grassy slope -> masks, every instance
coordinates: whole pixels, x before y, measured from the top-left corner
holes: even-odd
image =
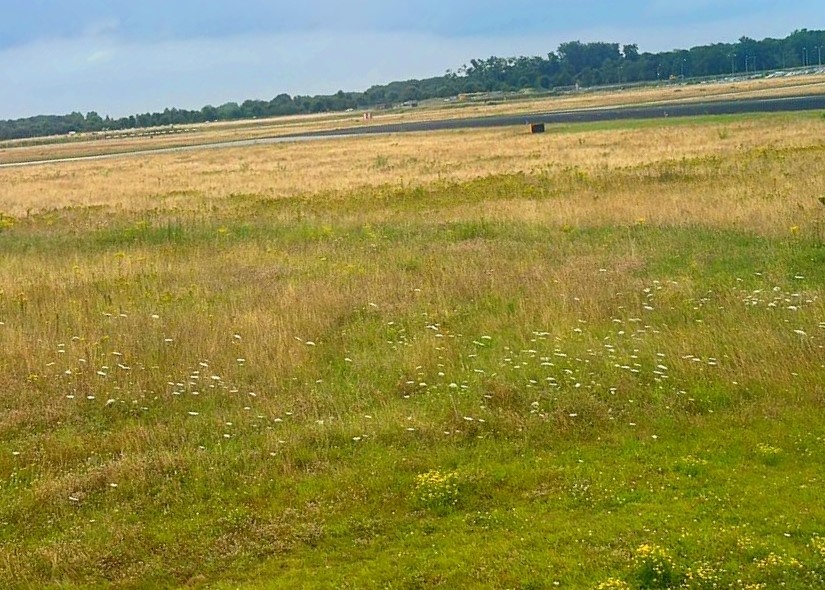
[[[557,169],[406,189],[386,187],[275,200],[248,194],[191,210],[127,212],[100,208],[62,209],[5,222],[0,233],[0,375],[0,577],[11,587],[423,588],[427,587],[588,588],[616,577],[638,588],[677,585],[712,587],[815,587],[825,575],[825,513],[820,494],[825,454],[822,410],[825,361],[824,209],[816,201],[825,148],[814,145],[793,149],[773,148],[599,170]],[[629,203],[660,199],[670,207],[685,203],[683,214],[657,220],[637,217]],[[642,544],[666,550],[657,571]],[[763,214],[776,202],[777,218]],[[783,207],[790,194],[800,206]]]

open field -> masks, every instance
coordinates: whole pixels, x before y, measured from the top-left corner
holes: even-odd
[[[825,95],[825,75],[806,75],[794,77],[741,79],[704,84],[663,83],[657,86],[632,87],[621,90],[591,90],[557,96],[523,97],[517,100],[461,101],[453,103],[433,102],[419,108],[403,108],[375,112],[373,120],[368,123],[362,122],[361,113],[339,113],[282,117],[267,119],[178,126],[174,128],[157,128],[0,142],[0,164],[181,147],[309,133],[327,130],[360,128],[451,119],[517,115],[541,112],[552,113],[576,109],[655,105],[682,103]]]
[[[0,578],[8,588],[522,588],[664,588],[809,589],[825,585],[825,412],[825,118],[819,112],[565,126],[538,137],[513,129],[416,134],[220,150],[0,170]]]

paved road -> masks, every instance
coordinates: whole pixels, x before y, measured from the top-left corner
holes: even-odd
[[[695,103],[673,103],[651,106],[631,106],[594,108],[524,114],[402,123],[334,130],[309,132],[286,137],[305,138],[428,131],[515,126],[530,123],[542,123],[551,124],[604,121],[628,119],[645,119],[767,112],[782,112],[825,109],[825,95],[799,97],[718,101]]]
[[[317,131],[255,139],[228,141],[186,146],[140,150],[107,154],[1,164],[0,168],[20,167],[52,163],[74,162],[197,150],[259,145],[368,135],[430,131],[515,126],[531,123],[553,124],[634,119],[645,119],[767,112],[783,112],[825,109],[825,95],[797,97],[674,103],[655,105],[595,108],[510,115],[386,124]]]

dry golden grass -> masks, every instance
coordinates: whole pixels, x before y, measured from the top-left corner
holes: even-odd
[[[106,206],[135,211],[148,210],[191,211],[223,205],[232,195],[251,195],[274,199],[303,196],[311,199],[330,199],[358,188],[389,186],[423,186],[436,182],[458,182],[494,175],[520,173],[556,174],[572,198],[540,204],[527,211],[519,200],[495,202],[490,215],[539,219],[577,226],[644,221],[663,224],[706,223],[754,227],[760,231],[788,231],[825,191],[823,176],[814,173],[818,150],[822,150],[825,119],[810,115],[776,115],[706,121],[702,124],[663,123],[605,129],[591,127],[563,129],[540,136],[527,135],[522,128],[411,134],[185,152],[0,170],[0,193],[3,212],[17,217],[33,212],[81,206]],[[663,177],[677,179],[657,194],[638,194],[639,179]],[[600,179],[612,177],[610,208],[599,204]],[[778,151],[781,156],[764,163],[760,155],[767,149]],[[719,169],[722,161],[738,170]],[[724,198],[726,207],[714,206]]]

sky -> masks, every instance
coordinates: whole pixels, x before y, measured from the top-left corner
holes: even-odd
[[[764,0],[415,0],[231,0],[0,0],[0,119],[94,111],[115,117],[176,107],[190,109],[249,99],[270,99],[281,93],[308,95],[364,90],[375,84],[441,75],[476,58],[545,55],[567,40],[637,43],[641,51],[657,52],[719,42],[734,42],[742,36],[783,38],[797,29],[825,29],[825,14],[821,0],[772,1]]]

